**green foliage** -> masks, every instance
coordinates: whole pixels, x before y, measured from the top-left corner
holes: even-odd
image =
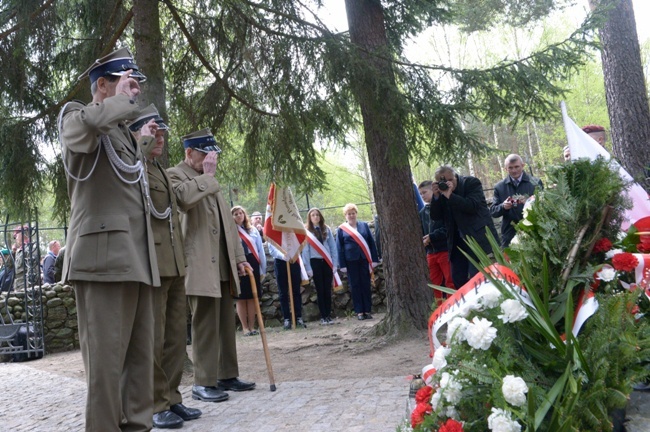
[[[618,230],[621,222],[620,215],[625,205],[620,193],[625,185],[616,172],[612,171],[608,162],[600,159],[592,163],[587,160],[581,160],[555,167],[549,170],[549,186],[536,194],[536,199],[528,211],[526,218],[517,225],[519,241],[509,247],[508,254],[516,258],[513,262],[513,270],[519,274],[523,265],[529,266],[531,275],[537,279],[533,286],[541,286],[540,280],[543,261],[548,260],[550,274],[561,275],[566,271],[568,266],[575,265],[568,258],[577,241],[576,235],[585,228],[584,235],[575,253],[578,260],[582,260],[593,243],[604,232],[610,234]],[[610,205],[614,210],[599,229],[598,224],[603,218],[603,209]],[[557,279],[557,285],[551,289],[559,293],[564,291],[563,281]],[[585,278],[575,271],[572,275],[578,280]]]
[[[631,383],[644,381],[650,372],[644,365],[650,358],[650,327],[646,318],[636,321],[634,315],[630,313],[631,305],[636,304],[640,297],[645,296],[641,289],[634,292],[624,292],[617,295],[597,295],[600,311],[587,321],[584,332],[579,336],[582,352],[593,373],[589,380],[584,384],[581,396],[573,412],[578,421],[585,425],[584,429],[610,431],[611,427],[609,413],[615,408],[624,408],[627,403],[627,395],[632,392]]]

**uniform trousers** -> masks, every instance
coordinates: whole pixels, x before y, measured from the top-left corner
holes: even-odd
[[[367,259],[363,258],[363,259],[351,261],[347,261],[348,282],[352,297],[355,313],[370,313],[372,305],[371,278],[369,266]]]
[[[137,282],[110,282],[74,281],[81,352],[84,364],[88,389],[86,409],[86,431],[114,432],[119,431],[149,431],[152,427],[153,404],[154,324],[154,290],[159,289]]]
[[[317,294],[317,301],[321,317],[323,319],[331,318],[332,290],[333,273],[331,268],[324,259],[316,258],[311,258],[310,263],[313,273],[313,279]]]
[[[184,281],[184,277],[161,277],[161,287],[156,289],[155,295],[154,368],[154,413],[162,412],[169,409],[171,405],[182,403],[182,397],[178,389],[181,382],[186,353],[186,299]]]
[[[229,281],[221,281],[221,298],[188,295],[188,298],[192,314],[192,347],[194,371],[194,384],[200,386],[217,386],[217,380],[235,378],[239,376],[236,344],[236,326],[235,313]]]

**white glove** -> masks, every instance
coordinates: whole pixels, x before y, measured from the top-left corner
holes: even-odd
[[[313,271],[309,270],[311,271],[307,271],[307,274],[309,278],[313,277]]]
[[[376,262],[374,262],[373,261],[372,266],[373,269],[377,267],[377,265],[378,267],[380,263]]]
[[[343,273],[347,273],[347,268],[345,267],[341,268],[340,267],[340,271]]]

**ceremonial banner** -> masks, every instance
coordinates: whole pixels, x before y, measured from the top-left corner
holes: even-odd
[[[611,160],[611,155],[606,149],[597,143],[594,139],[579,128],[568,115],[565,103],[562,101],[561,105],[563,120],[571,155],[571,160],[576,160],[582,158],[587,158],[594,161],[599,155],[606,160]],[[613,159],[612,163],[622,179],[626,182],[631,184],[629,188],[624,192],[631,201],[633,205],[632,209],[626,210],[621,228],[627,230],[629,226],[643,219],[650,219],[650,201],[646,192],[639,184],[635,182],[628,172]]]
[[[247,231],[242,227],[238,225],[238,231],[240,239],[243,240],[246,245],[251,252],[254,256],[258,263],[261,263],[259,255],[255,246],[254,241]]]
[[[266,218],[263,231],[266,240],[288,257],[291,263],[295,263],[306,239],[306,231],[296,204],[291,192],[289,188],[276,188],[276,184],[272,183],[269,192],[266,213]]]

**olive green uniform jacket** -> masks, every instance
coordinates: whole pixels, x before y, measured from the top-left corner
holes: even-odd
[[[221,288],[221,280],[230,280],[232,295],[239,295],[239,278],[237,274],[237,263],[247,262],[230,209],[221,192],[221,186],[213,176],[198,173],[182,160],[177,166],[167,169],[173,183],[181,214],[181,225],[185,240],[185,252],[188,265],[185,283],[187,296],[222,297]],[[219,263],[221,254],[226,254],[230,275],[222,275]],[[224,235],[226,250],[221,250],[223,243],[220,237]]]
[[[81,180],[89,175],[87,181],[77,181],[68,175],[68,192],[71,202],[70,227],[64,260],[63,281],[139,282],[155,286],[160,286],[159,274],[146,198],[148,191],[143,191],[143,181],[128,184],[119,179],[111,166],[105,150],[100,145],[100,134],[107,134],[118,157],[127,164],[145,163],[142,151],[123,122],[136,118],[140,111],[139,107],[125,95],[116,95],[98,103],[83,104],[78,102],[70,102],[61,114],[60,135],[64,160],[70,173]],[[138,175],[120,173],[128,181],[135,181]],[[153,146],[154,140],[149,136],[149,147]]]

